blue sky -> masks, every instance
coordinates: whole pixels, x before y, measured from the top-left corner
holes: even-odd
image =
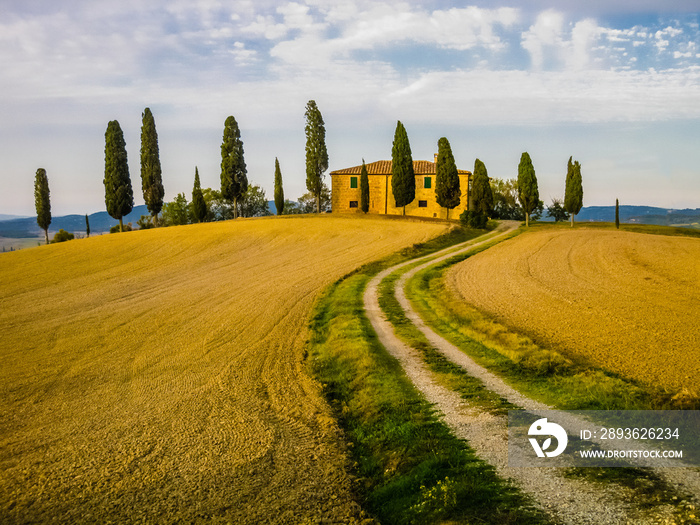
[[[700,208],[700,1],[559,1],[421,2],[317,0],[291,2],[206,0],[22,1],[0,0],[0,115],[0,213],[33,215],[33,180],[37,167],[48,170],[54,215],[104,211],[104,134],[109,120],[117,119],[124,130],[136,203],[141,204],[139,157],[141,112],[149,106],[156,118],[167,201],[183,191],[190,198],[196,164],[204,186],[219,187],[220,147],[225,117],[233,114],[240,125],[250,181],[263,187],[271,200],[275,157],[279,158],[288,199],[304,194],[304,104],[314,98],[325,118],[331,170],[389,158],[397,119],[407,127],[414,159],[432,159],[440,136],[449,138],[459,168],[472,169],[476,158],[484,161],[491,177],[514,178],[522,151],[531,153],[544,201],[563,195],[567,160],[571,155],[582,163],[585,205],[635,204]]]

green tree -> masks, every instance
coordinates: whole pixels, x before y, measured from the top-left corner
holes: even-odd
[[[316,213],[320,213],[322,208],[321,204],[324,172],[328,169],[329,160],[325,140],[325,125],[321,113],[314,100],[310,100],[307,104],[305,113],[306,121],[305,131],[306,139],[306,185],[307,189],[316,199]]]
[[[105,175],[104,179],[106,208],[109,215],[118,220],[120,225],[120,231],[124,231],[123,217],[131,212],[134,204],[132,187],[129,172],[126,148],[122,130],[118,121],[109,121],[105,136]]]
[[[472,200],[474,204],[474,211],[482,214],[486,217],[492,217],[494,209],[494,197],[485,164],[478,158],[475,161],[472,188]]]
[[[69,240],[73,240],[75,237],[73,233],[68,232],[63,229],[59,229],[59,231],[55,234],[53,239],[50,243],[56,243],[65,242]]]
[[[619,229],[620,224],[619,207],[619,201],[620,200],[616,199],[615,212],[615,223],[616,229]]]
[[[264,189],[257,185],[250,184],[246,192],[239,201],[238,206],[239,206],[238,215],[242,217],[258,217],[271,215],[267,198]]]
[[[308,192],[298,198],[298,205],[299,213],[306,214],[318,212],[318,207],[319,199],[312,192]],[[331,212],[331,192],[327,185],[323,182],[320,197],[320,212]]]
[[[162,209],[162,221],[165,226],[172,226],[189,224],[189,208],[185,193],[179,193],[174,201],[165,203]]]
[[[192,192],[192,213],[193,219],[199,222],[205,221],[207,217],[207,205],[202,192],[200,180],[197,167],[195,167],[195,173],[194,186]]]
[[[447,208],[447,218],[449,221],[449,210],[453,209],[459,205],[461,198],[461,193],[460,182],[458,172],[448,139],[441,137],[438,142],[438,153],[436,169],[436,179],[435,190],[437,203],[441,206]]]
[[[569,220],[569,215],[564,207],[561,199],[553,198],[551,205],[547,207],[547,213],[549,217],[553,218],[555,222],[564,221]]]
[[[162,182],[162,173],[159,152],[158,139],[155,122],[151,110],[147,106],[142,115],[141,142],[140,158],[142,187],[144,200],[147,207],[153,218],[154,227],[157,222],[157,216],[163,207],[164,189]]]
[[[363,158],[360,179],[360,207],[362,211],[366,214],[369,210],[370,200],[370,195],[368,173],[366,167],[365,161]]]
[[[37,216],[37,223],[40,228],[44,230],[46,243],[49,244],[48,231],[49,226],[52,220],[51,214],[50,195],[48,179],[45,169],[39,168],[36,173],[35,178],[34,189],[35,205]]]
[[[282,176],[278,159],[276,157],[275,162],[274,187],[274,199],[276,210],[277,215],[282,215],[284,212],[285,205],[283,185]]]
[[[392,147],[392,191],[395,202],[395,207],[403,207],[403,215],[405,215],[405,206],[411,203],[415,198],[415,175],[413,165],[412,155],[409,140],[405,128],[401,122],[398,120]]]
[[[238,200],[248,190],[247,170],[244,158],[243,143],[240,137],[240,131],[237,122],[233,116],[229,116],[226,120],[224,129],[223,140],[221,147],[222,160],[221,165],[221,193],[223,198],[233,203],[233,218],[237,218]]]
[[[536,210],[540,202],[539,197],[538,185],[537,180],[532,162],[528,153],[524,152],[521,157],[518,169],[518,198],[525,214],[526,226],[529,226],[530,216],[532,212]]]
[[[137,221],[137,226],[138,224],[140,230],[152,229],[154,226],[152,220],[152,216],[150,215],[141,215],[139,219]]]
[[[525,215],[518,202],[518,192],[517,179],[504,179],[492,178],[490,182],[494,201],[493,218],[504,220],[516,220],[521,221],[525,220]]]
[[[86,234],[89,239],[90,233],[90,227],[88,215],[86,213],[85,217],[86,227]]]
[[[572,228],[574,225],[575,215],[579,213],[582,207],[583,201],[583,194],[581,170],[580,162],[576,161],[572,164],[572,157],[569,158],[567,169],[567,173],[565,190],[564,207],[566,211],[570,214]]]

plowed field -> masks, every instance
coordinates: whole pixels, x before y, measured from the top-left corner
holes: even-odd
[[[457,264],[448,275],[448,280],[459,297],[500,320],[570,355],[650,384],[679,389],[685,387],[697,393],[700,371],[700,239],[613,231],[577,229],[572,231],[550,230],[526,233]]]
[[[444,232],[444,225],[359,218],[323,217],[315,218],[243,220],[110,235],[0,255],[0,522],[218,522],[235,523],[344,521],[355,512],[345,468],[346,457],[336,439],[337,430],[316,383],[308,377],[303,360],[308,317],[315,297],[322,288],[360,265]]]

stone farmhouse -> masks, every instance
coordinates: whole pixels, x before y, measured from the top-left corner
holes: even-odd
[[[437,204],[435,191],[437,154],[434,161],[414,160],[413,165],[416,181],[415,200],[406,206],[406,215],[447,219],[447,209]],[[392,160],[381,160],[366,164],[369,183],[369,213],[399,215],[403,213],[403,207],[396,207],[392,192]],[[360,181],[361,165],[331,172],[332,194],[332,211],[343,213],[360,212]],[[449,219],[457,219],[462,212],[468,209],[471,186],[471,172],[464,170],[458,170],[462,195],[460,204],[449,212]]]

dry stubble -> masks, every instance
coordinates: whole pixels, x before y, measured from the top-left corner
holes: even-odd
[[[316,521],[325,518],[342,521],[356,514],[345,469],[346,457],[335,439],[337,429],[315,383],[308,376],[302,362],[308,316],[316,295],[323,287],[360,265],[443,232],[443,225],[387,220],[325,217],[317,218],[249,220],[144,231],[87,239],[0,256],[0,513],[10,522],[48,521],[99,522],[202,520],[240,523]]]
[[[635,233],[578,229],[571,231],[553,230],[526,233],[456,265],[448,275],[448,280],[459,297],[500,320],[568,354],[649,384],[675,389],[686,388],[697,392],[697,379],[700,375],[700,325],[697,321],[700,310],[700,239],[651,235]]]

